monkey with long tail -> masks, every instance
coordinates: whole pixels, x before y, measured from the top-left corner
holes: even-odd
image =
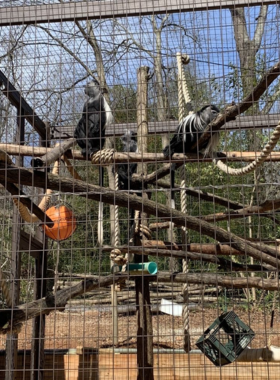
[[[163,153],[166,158],[171,157],[175,153],[182,153],[186,154],[191,153],[193,145],[198,143],[200,138],[211,121],[217,117],[219,113],[219,109],[214,105],[207,105],[198,111],[185,117],[178,126],[176,131],[169,144],[164,148]],[[203,144],[198,150],[206,155],[207,155],[215,150],[219,142],[219,132],[214,132]],[[171,200],[173,207],[175,202],[175,196],[174,192],[175,182],[175,176],[176,164],[172,164],[171,169]]]
[[[91,158],[98,151],[103,149],[105,142],[105,128],[113,122],[113,117],[111,109],[104,96],[100,85],[97,80],[93,80],[85,86],[85,93],[88,97],[88,98],[84,105],[82,115],[76,127],[74,134],[78,144],[81,147],[83,156],[87,158]],[[98,234],[99,238],[99,245],[103,244],[102,238],[103,234],[102,232],[103,226],[103,204],[101,201],[99,204],[98,226],[99,232]],[[100,165],[99,181],[99,185],[103,187],[104,169]]]

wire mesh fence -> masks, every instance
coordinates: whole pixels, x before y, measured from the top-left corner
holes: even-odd
[[[246,2],[241,1],[214,2],[155,2],[19,0],[1,2],[0,7],[0,258],[1,300],[0,319],[0,379],[263,379],[279,379],[279,216],[279,138],[280,10],[278,1]]]

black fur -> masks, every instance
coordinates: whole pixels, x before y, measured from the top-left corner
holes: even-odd
[[[86,85],[85,89],[85,93],[89,96],[88,100],[84,104],[82,116],[77,125],[74,134],[74,136],[77,140],[78,145],[82,148],[82,154],[86,157],[90,157],[90,156],[103,148],[105,141],[105,127],[112,122],[112,114],[108,104],[103,96],[99,83],[95,80]]]
[[[136,173],[137,169],[137,164],[135,163],[125,163],[117,165],[119,180],[119,188],[122,190],[130,190],[131,188],[131,178],[134,173]],[[121,136],[122,150],[124,152],[137,152],[137,134],[129,130],[128,129],[122,137]]]
[[[198,142],[208,124],[218,115],[219,109],[214,105],[207,105],[200,110],[195,113],[184,118],[177,128],[176,132],[171,140],[169,145],[164,148],[163,152],[165,157],[171,157],[175,153],[190,153],[193,145]],[[212,150],[214,147],[211,146],[213,136],[201,146],[200,149]],[[218,133],[215,133],[215,140],[219,141],[216,138]]]

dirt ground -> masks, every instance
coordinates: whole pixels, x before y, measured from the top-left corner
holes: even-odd
[[[53,312],[46,317],[46,334],[45,349],[70,349],[79,346],[97,348],[103,348],[112,346],[112,317],[110,312],[100,312],[95,310],[79,311],[66,311],[62,312]],[[271,316],[269,311],[266,315],[263,311],[248,312],[243,310],[234,310],[240,319],[251,327],[254,331],[256,335],[250,346],[255,348],[264,346],[270,343],[280,347],[280,316],[277,312],[274,317],[274,325],[271,331],[270,326]],[[183,321],[181,317],[176,317],[163,314],[153,315],[154,346],[158,347],[183,348]],[[196,348],[195,343],[204,331],[221,313],[221,311],[212,309],[202,309],[190,312],[190,331],[192,348]],[[135,347],[137,330],[136,323],[136,315],[130,316],[119,316],[119,337],[120,347]],[[27,321],[23,326],[19,336],[19,349],[29,349],[31,346],[31,331],[32,321]],[[0,349],[4,349],[6,337],[1,335],[0,345]]]

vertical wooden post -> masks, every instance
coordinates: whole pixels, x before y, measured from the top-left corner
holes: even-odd
[[[44,370],[44,350],[45,328],[45,320],[46,316],[43,314],[39,316],[34,318],[33,323],[32,339],[31,356],[31,380],[43,380]],[[36,232],[36,237],[39,241],[43,243],[43,249],[40,257],[35,259],[35,280],[34,299],[38,299],[42,298],[46,296],[47,274],[47,244],[48,242],[42,231],[38,228]],[[46,136],[45,141],[40,138],[40,145],[48,147],[49,145],[48,133],[49,129],[47,124],[46,126]],[[42,190],[38,193],[45,193]],[[45,171],[47,169],[41,169]]]
[[[153,369],[153,338],[152,319],[150,303],[149,281],[148,277],[142,276],[135,280],[136,296],[137,320],[137,380],[154,380]],[[148,138],[147,106],[148,90],[148,67],[140,67],[137,74],[137,122],[138,126],[137,131],[137,140],[139,153],[147,152]],[[138,174],[147,174],[147,164],[139,163],[137,170]],[[135,255],[134,262],[143,262],[149,260],[142,255]],[[141,224],[146,226],[148,217],[145,213],[141,213]],[[147,198],[147,194],[143,193],[143,198]],[[143,235],[141,239],[145,239]],[[141,244],[139,240],[137,244]]]
[[[14,308],[18,305],[20,296],[20,276],[21,256],[19,250],[20,242],[21,218],[15,205],[13,207],[12,243],[11,264],[11,290],[12,308]],[[17,361],[18,339],[18,334],[14,332],[7,335],[6,346],[6,365],[5,380],[14,380],[16,377]],[[23,116],[24,112],[21,108],[18,108],[17,113],[17,132],[15,138],[15,144],[24,145],[25,121]],[[23,158],[19,156],[16,159],[16,166],[23,166]]]

